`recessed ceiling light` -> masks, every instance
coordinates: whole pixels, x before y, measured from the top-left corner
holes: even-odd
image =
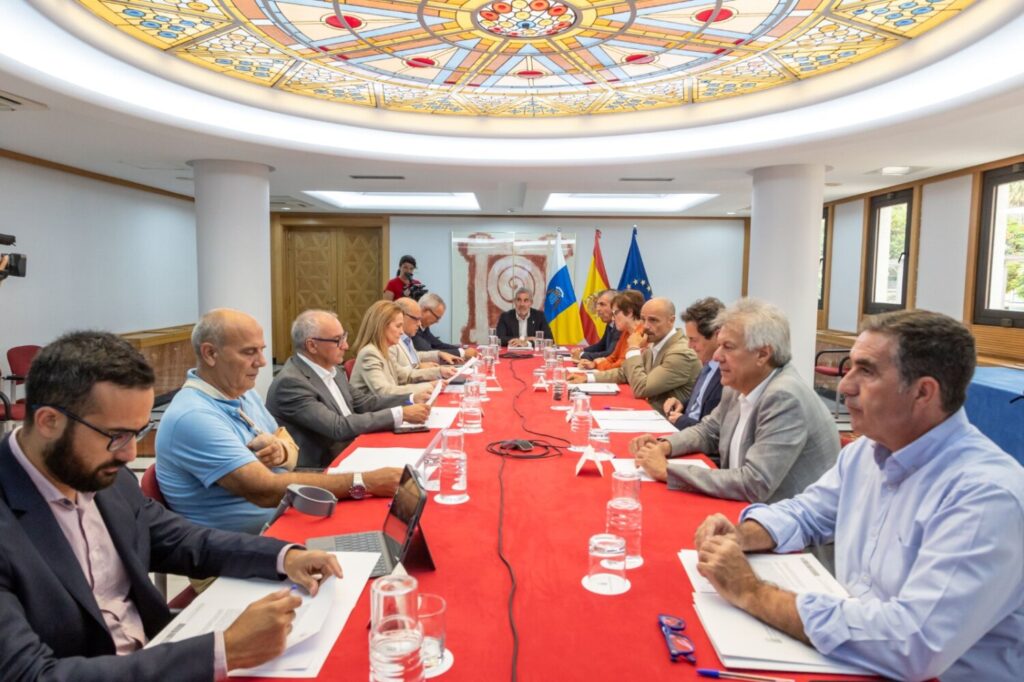
[[[291,210],[291,207],[285,206],[280,210],[288,211]]]
[[[730,211],[725,213],[727,214],[725,215],[736,215],[736,212],[734,211]]]
[[[635,212],[679,212],[718,196],[717,194],[684,194],[676,193],[654,194],[592,194],[570,193],[553,193],[548,196],[543,211],[620,212],[626,213]]]
[[[880,171],[882,175],[895,176],[901,176],[909,174],[913,168],[909,166],[888,166],[886,167],[882,167]]]
[[[427,192],[417,193],[401,192],[303,191],[308,195],[340,208],[359,209],[422,210],[479,210],[479,205],[475,193]]]

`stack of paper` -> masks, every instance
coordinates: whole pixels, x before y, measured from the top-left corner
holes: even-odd
[[[401,468],[407,465],[415,466],[424,453],[424,448],[384,448],[360,447],[350,454],[337,466],[327,469],[326,473],[333,474],[364,472],[386,467],[394,467]]]
[[[637,469],[634,459],[619,458],[611,460],[614,471],[624,471],[639,470],[640,474],[640,478],[642,482],[656,482],[654,479],[641,469]],[[700,459],[673,459],[672,461],[678,463],[704,468],[710,468],[707,463]]]
[[[458,406],[450,407],[443,407],[433,406],[425,425],[429,429],[442,429],[449,428],[458,414],[459,410]],[[402,427],[415,427],[417,425],[410,422],[403,422]]]
[[[833,660],[807,645],[760,621],[729,603],[717,594],[712,584],[697,572],[697,550],[680,550],[679,557],[694,588],[694,605],[706,632],[724,666],[730,668],[837,674],[874,674],[869,671]],[[845,598],[850,596],[812,554],[759,554],[747,556],[757,577],[797,594],[806,592],[825,593]]]
[[[611,432],[640,433],[673,433],[677,431],[671,423],[655,410],[593,410],[592,414],[595,421],[601,429]]]
[[[229,676],[316,678],[358,599],[379,557],[379,553],[335,552],[344,570],[344,578],[340,580],[329,578],[322,583],[315,598],[301,592],[303,603],[296,612],[293,628],[286,641],[286,651],[280,656],[256,668],[232,670]],[[228,628],[249,604],[273,592],[292,585],[290,581],[245,580],[230,578],[219,578],[187,607],[162,631],[147,644],[147,648],[169,642],[174,642]]]
[[[572,384],[571,390],[594,395],[616,395],[621,391],[616,383],[598,383],[590,383]]]

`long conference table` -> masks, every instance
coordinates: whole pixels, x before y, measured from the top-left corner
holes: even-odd
[[[662,483],[642,483],[644,565],[627,572],[632,588],[621,596],[601,596],[585,591],[580,582],[588,567],[588,537],[604,531],[605,506],[610,494],[610,466],[601,477],[592,466],[576,476],[576,453],[550,459],[505,461],[504,552],[513,567],[517,586],[513,608],[519,643],[517,666],[518,680],[664,680],[697,679],[696,666],[723,669],[693,609],[691,584],[676,554],[681,548],[692,548],[695,529],[707,515],[719,511],[735,521],[746,504],[668,490]],[[563,412],[553,411],[550,393],[533,391],[533,369],[540,364],[539,358],[500,361],[496,368],[500,391],[491,391],[484,405],[484,433],[466,436],[469,502],[449,507],[428,501],[421,523],[437,570],[410,572],[418,578],[421,592],[440,593],[447,601],[447,648],[454,653],[454,667],[439,678],[449,682],[511,679],[513,639],[507,614],[511,580],[497,553],[500,458],[484,449],[489,442],[517,438],[545,438],[527,433],[525,429],[568,438],[570,429]],[[381,528],[388,500],[370,499],[342,502],[330,518],[315,518],[290,510],[271,528],[269,535],[300,543],[311,537]],[[368,673],[369,592],[365,589],[317,680],[365,680]],[[696,647],[697,665],[671,662],[656,618],[662,613],[681,616]],[[426,447],[434,433],[379,433],[360,436],[337,460],[358,447]],[[593,396],[592,410],[615,406],[647,409],[647,402],[634,398],[627,384],[617,396]],[[627,444],[632,434],[611,434],[612,450],[620,457],[628,456]],[[836,675],[775,673],[776,677],[805,681]],[[456,405],[458,396],[441,394],[438,405]]]

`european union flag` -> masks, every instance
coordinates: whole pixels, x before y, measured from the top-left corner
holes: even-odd
[[[632,240],[623,271],[617,287],[619,291],[630,289],[636,290],[643,295],[645,301],[652,297],[652,289],[639,249],[637,241],[637,228],[633,227]]]

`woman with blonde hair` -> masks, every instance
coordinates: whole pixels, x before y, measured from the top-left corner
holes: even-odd
[[[353,346],[358,351],[350,379],[353,390],[369,393],[376,396],[414,394],[433,390],[434,382],[422,381],[419,374],[427,370],[415,370],[407,366],[398,367],[389,357],[389,349],[398,343],[403,333],[403,312],[399,305],[391,301],[382,300],[374,303],[365,313]]]
[[[625,290],[615,296],[612,302],[613,318],[612,322],[621,333],[615,347],[610,355],[594,360],[581,360],[578,366],[582,369],[608,370],[617,368],[624,362],[628,338],[640,321],[640,312],[644,302],[643,295],[634,290]]]

